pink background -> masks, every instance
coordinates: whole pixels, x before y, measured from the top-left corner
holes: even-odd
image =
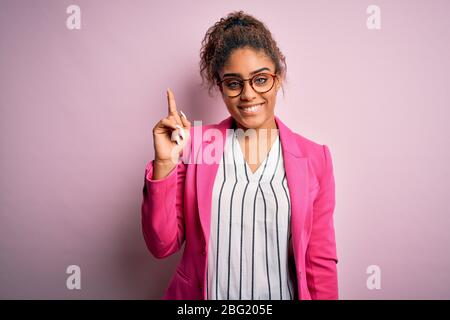
[[[329,146],[333,157],[336,182],[335,224],[338,250],[340,295],[341,299],[450,299],[450,204],[450,149],[449,108],[450,40],[450,1],[257,1],[124,1],[32,1],[2,0],[0,4],[0,170],[0,298],[67,299],[115,298],[160,299],[182,252],[163,260],[154,259],[147,250],[141,233],[140,210],[145,164],[153,158],[152,128],[167,112],[165,88],[172,87],[179,106],[191,120],[202,120],[204,124],[217,122],[229,115],[219,96],[209,97],[200,87],[198,68],[200,43],[208,27],[231,11],[242,9],[264,20],[287,58],[288,78],[285,97],[280,91],[275,112],[291,129],[315,141]],[[72,264],[81,266],[81,290],[67,290],[65,268]],[[377,264],[381,269],[381,290],[369,290],[366,286],[366,267]],[[81,6],[81,30],[66,29],[67,8],[71,3]],[[366,9],[371,3],[381,7],[381,30],[368,30]]]

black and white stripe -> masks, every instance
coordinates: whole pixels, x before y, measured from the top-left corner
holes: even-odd
[[[265,159],[253,174],[244,158],[242,151],[234,131],[230,130],[226,138],[223,156],[215,178],[212,197],[210,238],[208,246],[207,289],[207,299],[293,299],[294,291],[293,282],[289,275],[288,246],[290,239],[290,196],[285,173],[280,139],[277,137]]]

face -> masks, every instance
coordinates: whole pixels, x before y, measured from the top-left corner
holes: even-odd
[[[239,96],[231,98],[222,93],[222,97],[226,105],[229,112],[236,122],[237,126],[244,129],[250,128],[257,129],[264,128],[269,129],[276,128],[274,116],[274,111],[276,100],[276,95],[282,84],[278,76],[271,90],[265,93],[256,92],[251,86],[249,81],[244,81],[242,92]],[[270,73],[275,74],[275,66],[271,59],[262,51],[257,51],[251,48],[240,48],[233,51],[220,74],[221,79],[233,78],[248,79],[256,74],[265,73]],[[258,105],[257,108],[245,109],[246,107]]]

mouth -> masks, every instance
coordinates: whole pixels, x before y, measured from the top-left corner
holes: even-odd
[[[246,115],[254,115],[259,113],[262,109],[265,103],[262,103],[258,104],[250,106],[238,106],[238,110],[239,109],[241,114]]]

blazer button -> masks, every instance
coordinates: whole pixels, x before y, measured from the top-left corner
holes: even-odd
[[[206,251],[202,251],[202,255],[206,255]]]

